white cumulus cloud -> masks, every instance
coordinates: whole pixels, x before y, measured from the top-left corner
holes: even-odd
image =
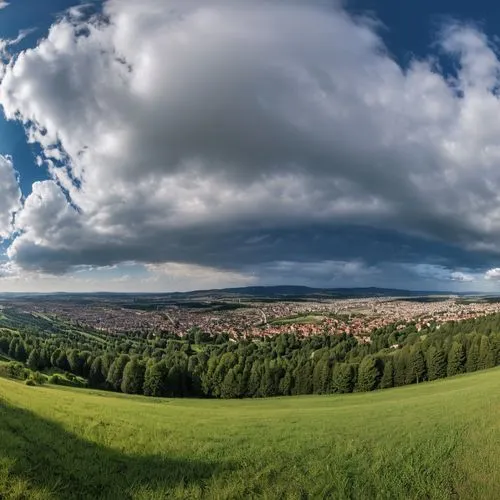
[[[9,257],[21,267],[61,273],[80,265],[110,265],[125,261],[239,268],[258,258],[262,262],[292,262],[300,245],[282,235],[318,226],[327,231],[339,224],[367,225],[449,242],[467,249],[494,248],[500,241],[500,146],[499,58],[484,34],[468,26],[449,26],[438,41],[441,53],[458,64],[453,78],[441,72],[434,59],[413,61],[404,69],[389,56],[371,21],[351,17],[340,8],[320,1],[253,1],[107,0],[103,16],[85,17],[85,10],[69,11],[36,46],[12,58],[4,67],[0,87],[0,102],[8,119],[23,121],[30,141],[40,144],[52,180],[35,184],[16,220],[17,236],[8,250]],[[302,260],[314,263],[316,246],[312,240]],[[344,262],[333,255],[316,262]],[[468,281],[459,272],[450,279]],[[330,272],[338,272],[337,264],[329,264]],[[261,234],[272,235],[260,242]],[[256,240],[258,253],[250,244]]]

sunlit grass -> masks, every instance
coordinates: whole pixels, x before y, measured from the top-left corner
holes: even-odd
[[[28,387],[16,382],[0,379],[0,498],[253,498],[370,498],[404,499],[443,498],[488,499],[500,498],[500,370],[496,369],[436,382],[371,393],[340,396],[311,396],[253,400],[157,400],[87,390],[53,387]]]

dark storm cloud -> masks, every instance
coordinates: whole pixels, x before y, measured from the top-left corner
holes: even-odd
[[[500,237],[499,102],[496,92],[500,63],[484,35],[466,26],[448,26],[439,42],[440,49],[461,63],[455,82],[447,80],[430,61],[413,61],[404,71],[386,52],[370,21],[349,17],[343,10],[323,2],[220,1],[212,2],[149,1],[109,0],[104,7],[106,18],[86,19],[80,10],[55,23],[47,38],[15,58],[1,70],[0,101],[8,118],[24,122],[30,141],[38,143],[53,180],[36,184],[16,217],[16,235],[7,253],[12,262],[24,269],[62,274],[78,266],[105,266],[131,261],[149,264],[180,263],[264,274],[266,269],[278,272],[291,262],[302,263],[311,275],[322,272],[311,263],[318,262],[345,276],[368,273],[392,263],[444,266],[452,270],[494,268]],[[430,268],[414,268],[423,276]]]

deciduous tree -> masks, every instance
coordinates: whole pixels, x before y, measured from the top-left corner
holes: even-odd
[[[122,392],[130,394],[142,394],[143,392],[144,381],[145,371],[145,366],[143,362],[134,357],[127,363],[124,369],[121,387]]]

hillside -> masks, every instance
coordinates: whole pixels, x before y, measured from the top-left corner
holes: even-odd
[[[57,387],[30,387],[0,378],[0,498],[70,499],[75,498],[379,498],[441,498],[492,499],[500,496],[500,420],[500,372],[498,368],[440,381],[370,393],[338,396],[310,396],[248,400],[229,400],[155,399]]]

